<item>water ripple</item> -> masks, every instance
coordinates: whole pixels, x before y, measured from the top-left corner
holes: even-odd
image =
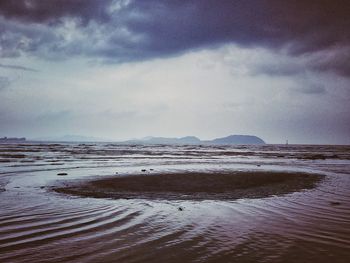
[[[137,146],[109,144],[24,144],[20,145],[0,145],[0,262],[212,262],[346,262],[350,257],[350,146],[280,146],[274,145],[252,146]],[[315,188],[287,194],[258,199],[241,199],[233,201],[204,200],[200,201],[182,200],[116,200],[68,197],[50,192],[47,185],[62,178],[57,177],[57,173],[63,170],[67,172],[67,179],[80,179],[86,176],[112,175],[118,172],[122,174],[133,174],[145,168],[149,174],[151,168],[160,171],[208,171],[220,169],[224,171],[237,170],[264,170],[324,173],[327,177]]]

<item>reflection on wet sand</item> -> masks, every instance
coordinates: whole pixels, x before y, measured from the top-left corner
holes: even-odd
[[[65,143],[59,144],[27,144],[0,145],[0,262],[320,262],[345,263],[350,259],[350,146],[263,145],[259,146],[199,146],[187,145],[169,146]],[[111,199],[110,192],[119,194],[121,198]],[[58,187],[62,190],[59,194],[51,189]],[[94,198],[97,194],[106,194],[101,198]],[[157,193],[154,198],[148,193]],[[72,195],[61,192],[72,191]]]

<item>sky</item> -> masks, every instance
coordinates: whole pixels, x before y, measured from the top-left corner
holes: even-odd
[[[118,140],[151,136],[177,137],[194,135],[202,139],[210,139],[235,134],[257,135],[269,143],[284,143],[335,144],[350,144],[350,3],[346,0],[235,0],[200,0],[98,0],[0,0],[0,136],[16,136],[34,138],[75,134]]]

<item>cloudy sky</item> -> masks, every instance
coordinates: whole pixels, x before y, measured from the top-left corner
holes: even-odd
[[[0,136],[24,136],[29,138],[75,134],[120,140],[151,135],[174,137],[193,135],[206,139],[235,134],[251,134],[259,136],[269,143],[284,143],[287,138],[290,143],[322,143],[350,144],[350,6],[348,0],[234,0],[203,0],[199,1],[171,0],[0,0]]]

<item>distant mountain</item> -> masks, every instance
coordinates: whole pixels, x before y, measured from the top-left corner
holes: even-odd
[[[194,136],[189,136],[177,138],[161,137],[154,137],[150,136],[139,139],[135,139],[119,142],[125,144],[190,144],[188,145],[195,144],[225,144],[229,145],[248,144],[266,144],[260,137],[249,135],[231,135],[226,137],[218,138],[211,140],[201,140]],[[36,138],[32,140],[39,141],[67,142],[112,142],[113,140],[104,139],[102,138],[85,136],[77,135],[65,135],[58,137],[46,137]]]
[[[203,141],[198,138],[194,136],[189,136],[178,138],[155,137],[147,137],[140,139],[135,139],[122,142],[122,143],[133,144],[225,144],[229,145],[248,144],[265,144],[265,142],[260,138],[256,136],[246,135],[231,135],[226,137]]]
[[[213,140],[207,141],[207,143],[214,144],[235,144],[233,145],[242,144],[265,144],[265,142],[260,138],[256,136],[248,135],[230,135],[230,136],[219,138]]]

